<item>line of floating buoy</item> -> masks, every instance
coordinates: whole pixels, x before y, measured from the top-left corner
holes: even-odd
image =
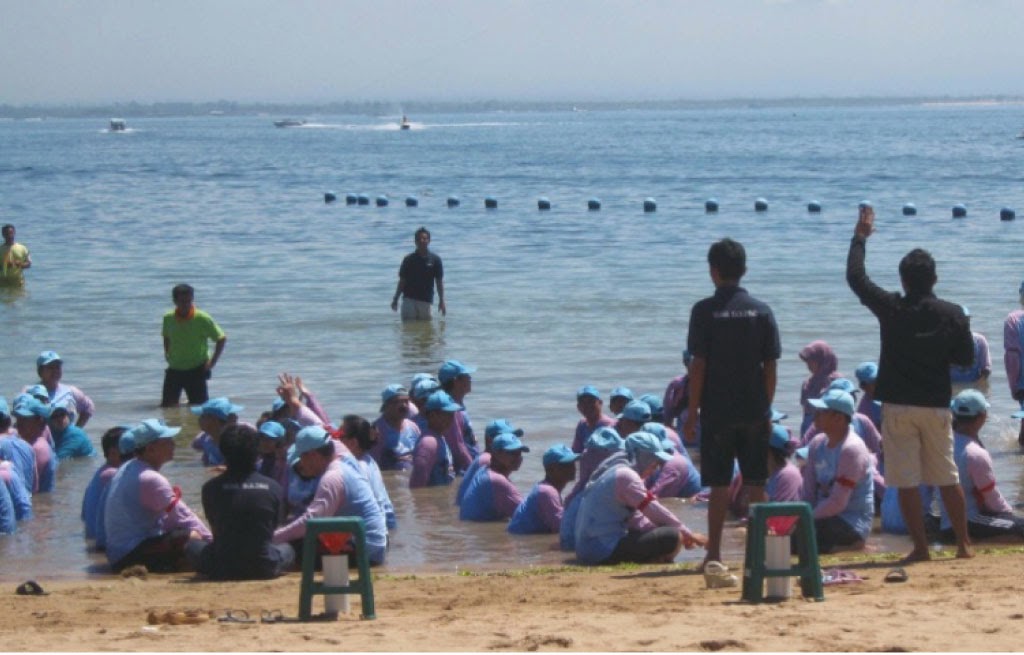
[[[366,194],[346,193],[345,204],[366,206],[370,204],[370,197]],[[956,219],[966,218],[968,214],[967,206],[961,202],[953,206],[951,210],[952,217]],[[704,204],[705,213],[719,213],[720,205],[717,198],[708,198]],[[1016,217],[1015,210],[1009,207],[1002,207],[999,212],[1000,221],[1014,221]],[[642,210],[646,213],[657,212],[657,201],[649,196],[642,201]],[[908,202],[902,205],[901,212],[903,216],[915,216],[919,213],[916,204]],[[768,211],[769,205],[767,199],[758,197],[754,203],[754,210],[759,213]],[[599,211],[602,207],[602,202],[599,198],[593,197],[587,200],[586,206],[589,211]],[[822,213],[822,204],[816,200],[810,200],[806,207],[808,213],[817,214]],[[551,199],[541,196],[537,201],[538,210],[545,211],[552,209]],[[489,209],[498,209],[498,200],[491,196],[484,198],[484,208]],[[462,204],[459,196],[448,196],[446,203],[448,208],[457,208]],[[339,199],[335,191],[326,191],[323,196],[325,204],[331,204]],[[389,199],[387,195],[380,195],[375,198],[375,206],[380,207],[389,207]],[[405,198],[405,206],[412,208],[420,206],[417,196],[410,195]],[[872,205],[869,201],[865,200],[858,204],[858,208]]]

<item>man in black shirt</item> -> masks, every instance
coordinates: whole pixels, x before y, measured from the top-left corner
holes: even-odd
[[[429,320],[431,316],[434,291],[436,285],[439,302],[438,309],[442,315],[446,315],[446,307],[444,298],[443,269],[441,258],[429,250],[431,238],[430,232],[424,227],[420,227],[415,234],[416,250],[405,257],[402,262],[399,273],[399,279],[391,305],[392,311],[398,311],[398,299],[402,295],[402,305],[401,314],[402,320]]]
[[[729,500],[729,486],[733,477],[734,462],[738,460],[745,490],[751,503],[765,502],[766,494],[768,442],[771,432],[771,405],[775,394],[777,361],[781,353],[779,333],[772,311],[766,304],[750,296],[738,283],[746,271],[745,251],[742,244],[727,238],[713,244],[708,252],[709,272],[716,289],[715,294],[696,303],[691,312],[687,348],[693,357],[689,369],[689,407],[684,429],[685,439],[691,443],[696,437],[698,410],[701,428],[701,483],[711,487],[708,515],[708,538],[704,563],[721,560],[721,538]]]
[[[850,288],[879,320],[881,347],[875,397],[882,402],[882,425],[886,484],[898,488],[901,511],[914,545],[907,561],[930,560],[919,484],[938,486],[957,538],[957,557],[972,557],[967,529],[965,502],[953,456],[950,365],[970,365],[974,356],[973,340],[968,319],[960,306],[937,298],[932,291],[937,279],[934,260],[926,250],[913,249],[901,261],[898,270],[905,295],[883,290],[872,282],[865,272],[866,241],[874,229],[874,210],[866,204],[861,207],[848,255],[847,280]]]
[[[277,577],[290,567],[295,558],[294,550],[289,544],[272,544],[271,540],[275,529],[284,518],[285,506],[280,485],[272,479],[255,472],[259,437],[256,431],[246,425],[231,425],[221,434],[220,449],[226,461],[227,471],[203,484],[202,490],[203,508],[213,534],[213,541],[190,546],[185,554],[196,571],[216,580],[267,579]]]

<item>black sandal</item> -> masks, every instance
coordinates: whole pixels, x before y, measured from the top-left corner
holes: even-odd
[[[16,589],[16,594],[21,595],[31,595],[35,596],[48,595],[36,581],[32,580],[28,580],[20,585]]]

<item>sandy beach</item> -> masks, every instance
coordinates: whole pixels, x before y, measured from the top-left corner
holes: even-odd
[[[939,559],[906,567],[910,579],[900,584],[882,580],[895,563],[885,558],[824,560],[823,568],[843,567],[865,578],[864,582],[826,586],[824,603],[798,598],[756,605],[739,602],[739,588],[709,590],[691,565],[490,571],[450,575],[380,575],[375,578],[377,620],[359,620],[357,597],[353,597],[353,612],[333,622],[259,623],[260,611],[279,609],[287,617],[297,616],[299,573],[269,582],[214,583],[197,581],[189,574],[47,582],[39,579],[48,596],[20,596],[13,593],[17,583],[6,584],[0,605],[7,619],[0,630],[5,651],[737,651],[1019,651],[1024,618],[1019,598],[1024,552],[1021,548],[983,550],[972,560]],[[150,624],[147,616],[192,610],[215,617],[196,624]],[[216,621],[228,610],[246,610],[256,623],[233,623]],[[317,598],[314,612],[323,607]]]

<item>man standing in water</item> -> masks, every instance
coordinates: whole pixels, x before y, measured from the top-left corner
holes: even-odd
[[[715,288],[715,294],[696,303],[691,310],[687,348],[693,357],[689,367],[690,393],[684,431],[686,442],[695,441],[698,415],[702,434],[700,443],[702,484],[711,487],[708,515],[708,533],[704,563],[721,560],[721,539],[729,501],[729,487],[733,478],[734,462],[738,461],[746,493],[751,503],[764,502],[766,498],[768,444],[772,429],[771,408],[776,388],[777,361],[781,353],[778,328],[770,307],[749,295],[738,283],[746,272],[745,248],[738,242],[726,238],[713,244],[708,253],[709,273]]]
[[[443,267],[441,258],[429,250],[431,238],[430,232],[424,227],[420,227],[415,233],[416,250],[403,259],[399,272],[399,279],[391,305],[392,311],[398,311],[398,299],[402,295],[401,316],[402,320],[431,320],[435,282],[439,301],[438,308],[442,315],[446,315],[446,307],[444,298]]]
[[[847,282],[859,299],[878,319],[882,341],[875,398],[882,402],[882,428],[887,484],[898,489],[901,512],[913,542],[913,549],[906,559],[910,561],[930,560],[919,484],[938,486],[956,536],[958,558],[972,557],[967,530],[965,501],[953,455],[950,364],[969,365],[974,357],[974,346],[968,319],[960,306],[938,299],[932,291],[937,279],[934,259],[927,251],[917,248],[906,254],[898,266],[904,294],[885,291],[870,280],[865,269],[866,241],[874,229],[874,211],[870,205],[862,204],[848,254]]]
[[[16,230],[12,224],[5,224],[0,231],[4,242],[0,247],[0,286],[22,286],[24,282],[23,270],[31,267],[31,261],[27,247],[15,241]]]
[[[226,335],[209,314],[194,307],[194,288],[187,284],[179,284],[172,289],[172,299],[176,308],[164,315],[162,332],[165,358],[168,364],[164,379],[161,406],[172,407],[178,404],[183,389],[190,405],[202,404],[208,400],[207,381],[223,350],[226,342]],[[214,354],[210,357],[208,344],[212,340],[215,344]]]

